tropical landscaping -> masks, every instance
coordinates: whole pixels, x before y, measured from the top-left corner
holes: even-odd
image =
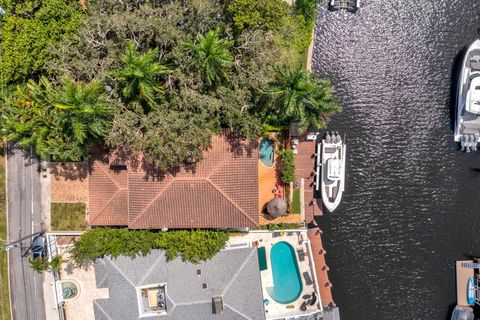
[[[0,5],[6,12],[0,19],[0,37],[3,54],[0,58],[2,78],[4,118],[2,126],[7,138],[23,147],[33,145],[40,156],[45,159],[76,161],[87,158],[92,145],[105,145],[112,148],[125,148],[145,155],[145,160],[162,170],[170,170],[188,159],[201,159],[203,150],[210,145],[211,136],[226,128],[238,136],[256,139],[268,128],[286,128],[291,121],[299,121],[303,130],[313,127],[323,127],[328,116],[339,110],[338,101],[328,81],[319,78],[304,67],[304,60],[311,38],[317,0],[300,0],[292,7],[280,0],[247,1],[243,0],[213,1],[126,1],[108,0],[88,3],[85,8],[78,2],[62,0],[1,0]]]
[[[201,160],[204,150],[210,146],[212,136],[226,129],[237,137],[255,140],[271,131],[287,131],[291,122],[299,123],[301,131],[324,127],[329,117],[339,110],[338,100],[330,83],[304,67],[314,25],[317,0],[298,0],[293,7],[282,0],[157,1],[120,0],[86,1],[49,0],[0,0],[0,7],[6,11],[0,18],[0,75],[2,114],[0,124],[6,138],[24,148],[32,146],[41,158],[51,161],[82,161],[88,159],[91,149],[98,146],[113,149],[124,149],[142,155],[146,162],[162,171],[173,170],[185,162]],[[225,246],[229,233],[214,231],[180,231],[160,232],[102,228],[88,231],[72,244],[71,259],[77,266],[85,266],[100,257],[134,256],[147,254],[153,249],[164,249],[169,259],[177,257],[193,262],[209,259]],[[83,205],[74,208],[64,205],[53,205],[53,230],[83,229]],[[295,158],[292,150],[286,149],[281,152],[282,182],[287,185],[295,180]],[[29,262],[38,271],[57,267],[41,260]],[[264,228],[297,228],[297,224],[269,225]],[[293,211],[299,211],[299,197],[294,193]]]

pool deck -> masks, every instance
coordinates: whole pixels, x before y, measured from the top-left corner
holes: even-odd
[[[279,232],[254,231],[239,237],[230,237],[229,244],[237,244],[248,243],[254,246],[265,247],[267,260],[267,270],[260,271],[262,283],[263,297],[269,300],[269,304],[265,306],[266,319],[281,319],[289,317],[310,315],[311,314],[322,312],[322,306],[321,295],[318,294],[318,284],[316,280],[314,261],[311,258],[312,251],[306,230],[286,230],[282,236]],[[272,299],[268,292],[273,286],[273,281],[272,268],[270,258],[270,250],[277,242],[287,242],[294,248],[302,282],[302,292],[297,300],[289,304],[281,304]],[[306,311],[301,311],[300,306],[305,301],[302,297],[307,294],[311,294],[316,291],[317,301],[313,306],[307,306]],[[314,283],[307,286],[303,273],[308,272],[313,282]],[[305,261],[299,261],[297,249],[305,251]]]
[[[275,145],[275,160],[272,167],[268,167],[263,164],[259,158],[258,164],[259,198],[259,221],[260,225],[284,223],[301,223],[302,219],[300,214],[291,214],[281,217],[273,218],[268,215],[263,213],[269,201],[274,198],[274,194],[272,190],[276,189],[276,185],[280,180],[277,167],[281,164],[278,158],[277,147]],[[273,133],[269,138],[275,141],[276,137]],[[283,194],[284,198],[285,194]]]

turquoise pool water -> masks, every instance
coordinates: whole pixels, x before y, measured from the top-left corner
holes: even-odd
[[[274,141],[273,141],[269,139],[262,139],[260,143],[260,159],[263,164],[268,167],[272,167],[274,162]]]
[[[279,242],[273,246],[270,252],[270,257],[272,268],[273,279],[274,285],[273,289],[269,292],[274,300],[283,304],[288,304],[298,299],[302,291],[302,282],[295,252],[292,246],[285,242]]]

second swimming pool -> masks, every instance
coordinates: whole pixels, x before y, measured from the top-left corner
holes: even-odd
[[[260,145],[259,151],[260,153],[260,159],[263,164],[267,167],[272,167],[274,162],[274,141],[265,138],[261,140]]]
[[[294,248],[286,242],[279,242],[273,246],[270,252],[270,257],[272,268],[274,287],[269,293],[275,301],[284,304],[290,303],[298,299],[302,291],[302,282]]]

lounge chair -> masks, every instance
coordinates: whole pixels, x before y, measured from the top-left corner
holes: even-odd
[[[312,285],[313,283],[309,273],[307,272],[303,272],[303,276],[305,280],[306,285]]]
[[[302,311],[306,311],[307,307],[307,302],[305,301],[301,304],[300,309]]]
[[[305,251],[304,253],[303,249],[297,249],[298,257],[299,257],[299,261],[305,261]]]
[[[312,296],[307,302],[308,305],[312,306],[316,303],[317,299],[315,292],[314,293],[313,291]]]

